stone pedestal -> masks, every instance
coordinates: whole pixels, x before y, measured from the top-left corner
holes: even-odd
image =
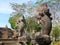
[[[36,39],[35,39],[38,44],[41,45],[50,45],[51,41],[50,37],[45,37],[47,38],[41,37],[36,37]]]

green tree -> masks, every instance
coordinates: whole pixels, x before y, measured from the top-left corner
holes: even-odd
[[[19,5],[15,3],[16,4],[12,4],[11,2],[11,6],[14,11],[15,12],[12,12],[10,19],[9,17],[9,22],[11,25],[11,27],[12,29],[16,29],[17,28],[16,25],[16,21],[20,16],[24,15],[25,10],[24,12],[25,9],[23,8],[25,7],[23,3],[23,5]]]
[[[11,28],[14,29],[18,28],[16,26],[16,20],[22,15],[15,15],[9,18],[9,23],[11,24]]]

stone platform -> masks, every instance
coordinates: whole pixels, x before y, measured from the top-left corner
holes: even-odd
[[[0,39],[0,45],[17,45],[18,42],[17,39]]]

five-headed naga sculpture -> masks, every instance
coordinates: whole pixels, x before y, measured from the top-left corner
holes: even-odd
[[[39,25],[40,23],[42,27],[39,35],[36,35],[36,41],[37,41],[39,45],[48,45],[52,42],[51,41],[49,36],[51,31],[52,25],[52,23],[51,19],[52,21],[51,14],[49,11],[48,7],[46,3],[42,4],[41,6],[37,11],[36,17],[36,21]],[[37,33],[36,32],[36,34],[37,34]]]

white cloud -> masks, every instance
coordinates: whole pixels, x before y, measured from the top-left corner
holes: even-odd
[[[3,2],[1,3],[0,4],[0,13],[6,14],[10,14],[12,11],[11,6],[10,8],[9,3]]]

